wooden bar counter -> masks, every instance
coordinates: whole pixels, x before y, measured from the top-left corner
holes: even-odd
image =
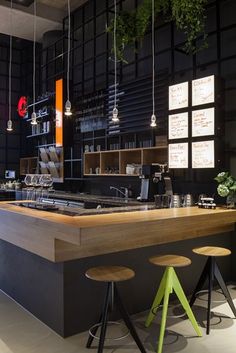
[[[0,238],[53,262],[59,262],[116,252],[193,238],[233,231],[236,220],[236,210],[231,210],[220,208],[215,210],[207,209],[200,209],[196,207],[182,208],[176,208],[129,212],[105,214],[82,216],[67,216],[44,211],[20,207],[13,203],[2,203],[0,205]]]
[[[66,337],[87,329],[98,320],[98,309],[102,303],[105,288],[100,284],[94,284],[85,277],[84,272],[91,267],[101,265],[121,265],[133,268],[136,273],[135,279],[122,283],[120,288],[130,314],[148,309],[162,273],[147,261],[150,256],[166,253],[172,253],[187,256],[192,259],[192,264],[185,272],[181,280],[187,293],[191,292],[196,284],[194,279],[199,277],[203,264],[202,259],[196,258],[191,249],[198,246],[209,245],[225,246],[231,248],[233,256],[225,258],[221,267],[226,280],[231,280],[234,275],[235,262],[234,239],[235,233],[236,211],[219,208],[215,210],[200,209],[196,207],[153,210],[116,213],[80,216],[67,216],[18,206],[15,202],[0,202],[0,285],[2,290],[12,297],[28,310],[62,336]],[[135,292],[135,296],[129,294]]]

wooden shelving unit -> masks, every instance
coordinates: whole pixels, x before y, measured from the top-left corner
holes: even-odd
[[[84,175],[87,176],[138,176],[138,173],[134,174],[126,174],[126,168],[127,164],[134,164],[141,165],[145,164],[162,163],[166,163],[168,158],[167,153],[167,146],[144,148],[129,149],[95,152],[90,152],[84,153]],[[96,168],[99,168],[99,173],[96,173]]]
[[[40,168],[40,172],[43,174],[51,174],[54,182],[63,182],[64,178],[64,171],[63,164],[64,158],[63,149],[64,148],[51,146],[47,148],[41,147],[39,150],[39,154],[40,158],[39,162]]]
[[[37,173],[38,171],[38,157],[25,157],[20,159],[20,175],[33,174]]]

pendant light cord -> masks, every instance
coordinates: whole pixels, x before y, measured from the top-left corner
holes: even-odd
[[[116,0],[114,0],[114,30],[113,34],[114,52],[114,108],[116,108],[117,102],[117,54],[116,39],[117,21],[117,7]]]
[[[11,120],[11,100],[12,82],[11,78],[12,72],[12,30],[13,26],[12,15],[12,11],[13,7],[12,0],[11,0],[11,4],[10,23],[10,31],[11,29],[10,38],[10,42],[9,65],[9,73],[8,77],[9,81],[9,113],[9,120]]]
[[[71,45],[70,41],[71,33],[71,20],[70,11],[71,13],[70,6],[70,0],[68,0],[68,42],[67,63],[67,99],[69,102],[70,98],[69,86],[70,72],[70,53]]]
[[[154,116],[155,112],[155,12],[154,14],[155,9],[154,4],[154,0],[152,0],[152,95],[153,113]]]
[[[35,114],[35,110],[36,94],[36,83],[35,85],[36,79],[36,19],[37,13],[36,0],[34,0],[34,19],[33,42],[33,111]]]

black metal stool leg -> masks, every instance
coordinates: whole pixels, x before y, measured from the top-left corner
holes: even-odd
[[[194,291],[190,300],[190,307],[192,307],[196,299],[196,295],[202,288],[204,284],[205,283],[209,273],[210,265],[210,259],[209,257],[205,265],[198,282],[196,287]]]
[[[209,265],[208,282],[208,298],[207,315],[207,325],[206,334],[208,335],[210,332],[210,328],[211,310],[211,300],[213,287],[214,273],[214,265],[215,263],[213,258],[209,257]]]
[[[115,294],[115,300],[118,308],[123,319],[133,338],[139,348],[142,353],[146,353],[145,349],[139,337],[131,320],[127,311],[124,306],[120,296],[117,288],[115,284],[114,288]]]
[[[103,352],[103,350],[104,344],[106,332],[107,326],[108,312],[110,300],[111,292],[111,284],[109,281],[107,289],[106,297],[103,314],[102,313],[101,331],[99,340],[98,351],[96,352],[101,353]]]
[[[225,297],[226,298],[229,305],[235,317],[236,317],[236,309],[233,302],[229,292],[221,274],[221,273],[216,262],[215,261],[214,271],[214,275]]]
[[[100,332],[99,346],[102,336],[102,331],[104,331],[104,325],[105,327],[105,334],[106,332],[107,320],[109,305],[110,301],[111,287],[111,283],[108,283],[107,288],[106,294],[103,307],[103,310],[100,316],[98,323],[101,323],[101,334]],[[88,339],[86,346],[86,348],[90,348],[94,338],[90,333]],[[93,335],[96,335],[97,331],[99,327],[97,326],[96,326],[90,330]],[[103,340],[102,349],[104,344],[105,336],[104,336]],[[104,335],[104,332],[103,333]],[[102,353],[102,350],[101,351]]]

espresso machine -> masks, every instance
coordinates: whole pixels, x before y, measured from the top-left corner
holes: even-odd
[[[170,176],[168,174],[168,169],[167,164],[162,164],[157,163],[150,165],[143,165],[140,177],[141,183],[141,188],[140,195],[138,198],[139,201],[154,201],[154,195],[173,195],[172,184]]]

